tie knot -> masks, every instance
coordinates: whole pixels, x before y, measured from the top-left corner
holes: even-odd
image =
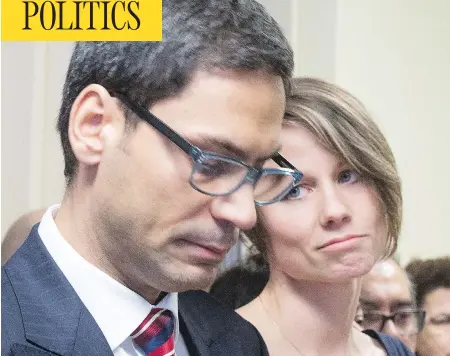
[[[174,318],[173,314],[170,310],[161,308],[153,308],[149,314],[131,335],[131,337],[136,344],[148,355],[156,355],[163,351],[170,356],[172,351],[174,355]]]

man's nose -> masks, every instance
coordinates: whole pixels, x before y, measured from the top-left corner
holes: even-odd
[[[211,213],[215,219],[222,220],[230,223],[242,230],[249,230],[256,224],[256,211],[254,199],[254,190],[252,184],[244,184],[235,192],[227,196],[220,196],[213,199],[211,207]]]

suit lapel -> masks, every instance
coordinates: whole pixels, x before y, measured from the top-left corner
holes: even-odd
[[[26,339],[33,344],[51,352],[62,355],[107,355],[106,350],[110,350],[108,344],[94,320],[81,301],[61,271],[57,266],[43,244],[37,232],[36,225],[25,242],[4,268],[7,273],[15,292],[21,310]],[[100,348],[103,352],[98,352]]]
[[[11,355],[16,356],[20,356],[24,355],[29,356],[54,356],[54,354],[44,350],[33,347],[29,345],[19,344],[20,343],[15,343],[11,345]]]
[[[204,339],[203,329],[198,327],[198,325],[191,319],[185,314],[190,314],[186,310],[186,308],[179,309],[180,328],[180,332],[182,335],[184,340],[190,356],[210,356],[209,349],[209,344],[208,339]]]
[[[100,329],[92,316],[83,305],[80,317],[77,334],[77,338],[76,338],[73,352],[70,356],[102,355],[100,356],[113,356],[113,352],[111,351],[110,347]]]

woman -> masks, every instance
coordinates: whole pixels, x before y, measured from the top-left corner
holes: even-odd
[[[279,203],[260,208],[258,212],[258,225],[247,234],[268,264],[270,272],[269,281],[258,297],[237,311],[257,328],[266,342],[271,356],[301,355],[305,356],[362,355],[412,355],[404,345],[386,335],[373,332],[363,333],[354,323],[360,288],[360,277],[369,271],[376,261],[395,252],[401,223],[402,200],[400,183],[393,155],[386,140],[361,104],[347,92],[331,84],[312,78],[293,79],[291,95],[288,99],[285,125],[282,138],[283,146],[281,154],[303,173],[302,181]]]

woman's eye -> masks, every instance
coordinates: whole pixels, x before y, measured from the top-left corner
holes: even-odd
[[[343,171],[339,174],[339,175],[338,179],[339,183],[353,183],[359,180],[360,178],[360,174],[354,170],[348,169]]]
[[[312,190],[306,186],[298,185],[291,189],[291,190],[287,195],[285,199],[290,200],[297,199],[301,199],[307,196]]]

